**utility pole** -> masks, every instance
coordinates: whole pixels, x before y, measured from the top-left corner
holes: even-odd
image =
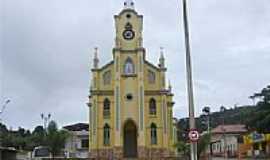
[[[189,110],[189,122],[190,130],[196,129],[195,123],[194,108],[194,102],[192,78],[192,68],[191,61],[190,48],[189,31],[188,20],[187,9],[187,5],[186,0],[183,0],[183,17],[184,23],[185,39],[186,57],[186,65],[187,83],[188,100]],[[191,150],[190,155],[191,153],[191,160],[197,160],[197,143],[195,142],[191,142],[190,148]]]
[[[222,128],[221,128],[223,133],[224,145],[223,149],[224,155],[224,159],[226,160],[227,158],[227,140],[226,135],[225,120],[225,114],[226,108],[223,106],[221,106],[221,111],[223,115],[222,116]]]
[[[207,118],[207,123],[206,121],[207,125],[207,133],[210,137],[209,151],[208,156],[208,160],[211,160],[212,151],[211,146],[211,136],[210,123],[210,119],[211,111],[210,107],[206,106],[207,107],[204,107],[202,111],[203,111],[204,114]]]

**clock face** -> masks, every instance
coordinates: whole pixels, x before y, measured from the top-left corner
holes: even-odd
[[[133,39],[135,35],[134,31],[130,30],[125,30],[123,33],[123,35],[124,39],[128,40],[132,40]]]

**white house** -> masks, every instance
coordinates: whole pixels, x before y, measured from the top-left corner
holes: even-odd
[[[238,141],[240,137],[248,132],[245,126],[246,125],[219,125],[210,132],[212,133],[211,140],[211,154],[213,155],[220,156],[233,157],[237,156],[239,150]]]
[[[86,123],[79,123],[75,124],[62,127],[69,133],[69,137],[66,142],[65,146],[65,150],[67,158],[88,158],[89,146],[89,125]]]

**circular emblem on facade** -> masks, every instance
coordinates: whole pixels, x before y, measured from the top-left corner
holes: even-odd
[[[199,140],[199,136],[200,136],[198,131],[195,129],[191,129],[188,135],[190,141],[193,142],[197,142]]]
[[[124,39],[128,40],[132,40],[135,36],[135,35],[134,31],[130,30],[125,30],[123,33],[123,35]]]
[[[129,93],[129,94],[126,95],[126,99],[130,101],[133,99],[133,95]]]

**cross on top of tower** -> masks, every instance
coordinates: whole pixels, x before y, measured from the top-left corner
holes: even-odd
[[[134,0],[125,0],[124,5],[124,9],[135,9],[134,5],[135,7],[135,5],[133,1]]]

